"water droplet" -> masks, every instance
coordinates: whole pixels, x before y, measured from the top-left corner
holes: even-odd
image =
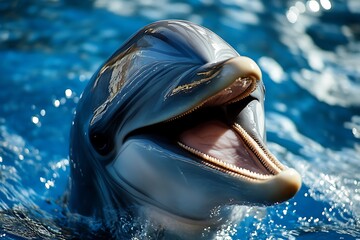
[[[320,6],[318,2],[314,0],[310,0],[307,2],[307,6],[310,10],[310,11],[314,12],[318,12],[320,10]]]
[[[66,88],[65,93],[66,98],[70,98],[72,95],[72,90],[71,89],[67,89]]]
[[[287,11],[286,16],[287,18],[290,23],[295,23],[298,19],[298,14],[294,11],[291,9],[294,7],[292,7]]]
[[[298,9],[299,13],[304,13],[306,10],[305,4],[303,2],[299,1],[295,3],[295,7]]]
[[[54,100],[53,104],[54,104],[55,107],[59,107],[60,105],[60,101],[58,100]]]
[[[326,10],[330,10],[332,6],[330,1],[328,0],[320,0],[320,3],[322,7]]]
[[[34,116],[32,117],[32,121],[34,124],[38,124],[39,122],[39,118],[36,116]]]

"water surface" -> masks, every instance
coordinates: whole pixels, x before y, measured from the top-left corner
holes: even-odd
[[[126,233],[135,239],[149,237],[144,230],[150,223],[137,223],[132,219],[126,219],[118,225],[121,231],[106,232],[96,219],[88,219],[68,214],[61,198],[66,189],[69,173],[69,163],[68,152],[70,127],[74,110],[80,95],[92,74],[126,39],[143,26],[157,20],[173,18],[190,20],[209,28],[227,41],[241,54],[253,58],[262,69],[266,90],[266,116],[269,147],[284,163],[298,170],[303,178],[303,187],[297,195],[289,201],[273,207],[249,207],[238,209],[243,220],[226,224],[218,233],[220,239],[360,239],[360,24],[360,2],[355,0],[345,1],[326,0],[292,1],[193,0],[189,1],[150,0],[126,1],[95,0],[79,1],[6,1],[0,1],[0,222],[0,239],[66,239],[78,237],[95,238],[117,236]]]

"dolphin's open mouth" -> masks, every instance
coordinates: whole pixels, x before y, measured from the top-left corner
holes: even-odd
[[[236,176],[243,177],[253,180],[265,180],[280,172],[283,168],[281,164],[271,155],[257,142],[239,125],[235,123],[233,126],[229,126],[219,121],[209,121],[197,126],[194,128],[186,131],[181,134],[178,144],[185,149],[191,152],[201,158],[203,163],[209,166]]]
[[[251,99],[250,94],[258,87],[259,81],[253,77],[238,78],[228,87],[219,92],[188,111],[157,125],[156,130],[150,126],[152,134],[160,134],[166,137],[168,141],[179,146],[192,154],[194,160],[198,161],[207,166],[237,177],[250,181],[260,181],[270,179],[286,168],[267,150],[262,141],[262,136],[252,136],[238,123],[235,120],[237,114]]]
[[[246,101],[246,99],[255,89],[257,85],[257,80],[253,78],[239,78],[229,87],[207,100],[202,106],[209,109],[201,112],[192,118],[197,120],[195,124],[181,131],[178,136],[178,145],[197,156],[200,161],[206,165],[229,174],[250,180],[266,180],[277,174],[285,168],[266,148],[259,140],[260,136],[250,136],[244,128],[239,124],[235,122],[227,112],[229,105],[242,101]],[[216,113],[216,117],[212,116]],[[186,121],[190,119],[182,119]],[[180,119],[180,126],[182,120]]]

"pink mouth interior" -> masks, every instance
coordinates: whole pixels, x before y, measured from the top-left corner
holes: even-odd
[[[219,121],[212,120],[196,126],[181,133],[179,137],[179,141],[188,146],[201,152],[218,159],[226,163],[261,174],[269,174],[269,172],[262,164],[255,155],[246,145],[238,133],[227,125]]]

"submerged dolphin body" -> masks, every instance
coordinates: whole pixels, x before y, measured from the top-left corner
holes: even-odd
[[[202,227],[219,221],[209,214],[217,207],[235,204],[242,205],[266,205],[278,203],[292,198],[301,186],[301,178],[297,172],[281,164],[266,148],[263,101],[264,91],[260,69],[251,59],[241,56],[223,40],[208,29],[186,21],[162,21],[148,25],[139,31],[114,53],[92,78],[79,101],[72,127],[70,152],[71,172],[69,207],[72,211],[85,215],[106,217],[106,209],[142,209],[148,216],[166,228],[170,220],[176,222],[170,228],[175,229],[182,226],[189,231],[195,226]]]

